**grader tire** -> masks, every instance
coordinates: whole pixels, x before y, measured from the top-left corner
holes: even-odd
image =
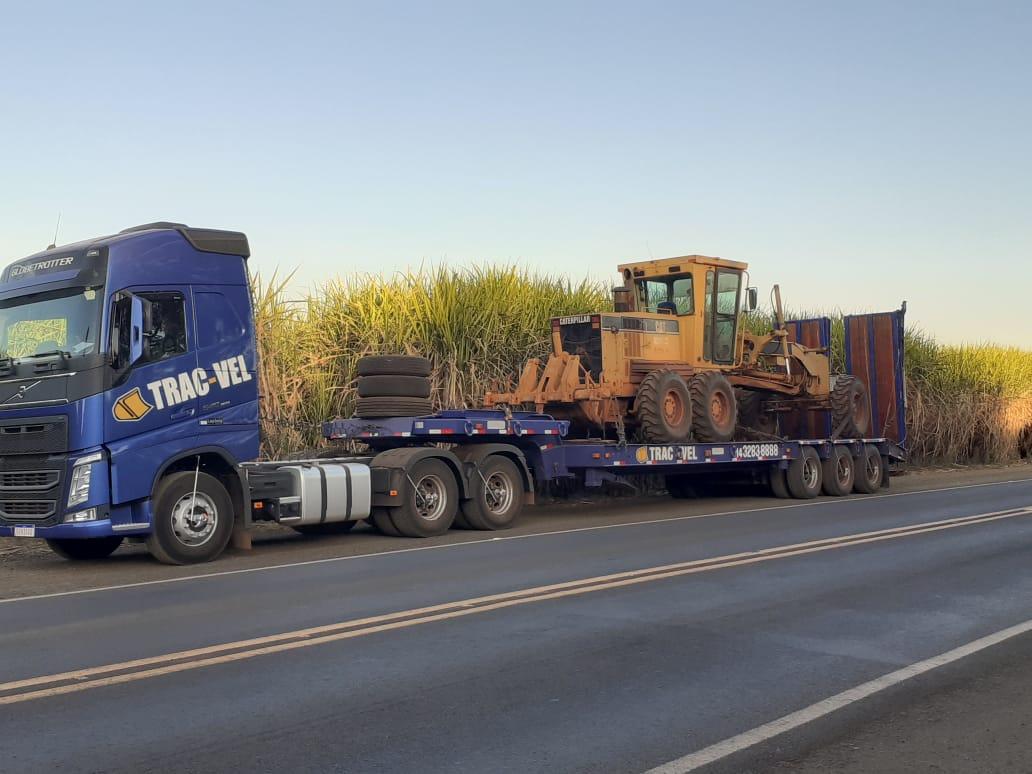
[[[688,387],[680,376],[675,372],[667,370],[652,371],[644,378],[639,386],[635,401],[637,413],[643,435],[647,443],[678,443],[687,442],[691,436],[692,416],[692,398]]]
[[[776,415],[762,410],[763,401],[769,398],[769,394],[764,392],[742,388],[735,388],[734,392],[738,407],[738,423],[740,428],[769,436],[776,436],[778,432],[778,424]]]
[[[866,385],[854,376],[837,376],[831,394],[832,418],[833,426],[839,433],[839,437],[857,439],[866,437],[871,427],[871,408],[869,395]]]
[[[707,443],[725,443],[732,439],[737,425],[738,409],[734,390],[725,376],[715,371],[699,373],[692,378],[690,386],[692,410],[692,428],[695,441]]]

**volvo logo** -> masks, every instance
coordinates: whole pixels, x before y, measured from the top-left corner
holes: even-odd
[[[5,401],[4,402],[5,404],[17,401],[23,400],[26,393],[42,382],[38,381],[31,384],[24,384],[19,387],[17,392]]]

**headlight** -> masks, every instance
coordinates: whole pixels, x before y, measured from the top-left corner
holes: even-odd
[[[99,452],[76,461],[73,468],[68,500],[68,507],[72,508],[86,502],[89,498],[91,478],[93,463],[103,461],[103,454]]]
[[[96,507],[69,514],[65,519],[65,523],[75,523],[93,521],[97,520],[98,516]]]

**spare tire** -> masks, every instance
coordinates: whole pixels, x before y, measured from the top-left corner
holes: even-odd
[[[359,359],[357,369],[359,376],[405,376],[428,377],[431,372],[431,364],[428,359],[420,356],[384,355],[382,356],[367,356]]]
[[[382,397],[395,397],[428,398],[431,393],[431,384],[429,379],[425,377],[393,375],[375,375],[371,376],[360,376],[357,381],[357,388],[358,396],[363,398]]]
[[[851,375],[843,375],[835,377],[831,395],[833,427],[839,433],[839,437],[857,439],[866,437],[871,427],[871,406],[867,387],[862,381]]]
[[[432,404],[429,399],[409,397],[363,397],[356,400],[355,416],[359,418],[378,418],[424,416],[433,413]]]

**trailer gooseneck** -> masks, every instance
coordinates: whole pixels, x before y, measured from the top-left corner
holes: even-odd
[[[33,255],[7,267],[0,285],[0,536],[44,539],[61,555],[74,559],[106,557],[126,539],[142,540],[158,560],[178,564],[209,561],[257,521],[273,521],[306,532],[341,532],[366,519],[388,535],[423,537],[441,534],[454,525],[489,531],[509,527],[543,482],[579,477],[590,487],[631,474],[662,474],[673,497],[690,495],[692,481],[721,472],[742,472],[769,483],[775,495],[802,498],[872,491],[888,484],[888,470],[903,459],[902,432],[900,313],[857,317],[847,335],[847,358],[872,386],[873,416],[887,437],[864,439],[828,438],[716,444],[623,444],[569,439],[569,424],[546,415],[488,410],[444,411],[430,416],[332,420],[322,430],[328,440],[361,442],[371,450],[365,455],[316,460],[259,462],[259,401],[254,327],[246,261],[250,250],[244,234],[157,223]],[[801,340],[813,327],[809,321],[796,325]]]

